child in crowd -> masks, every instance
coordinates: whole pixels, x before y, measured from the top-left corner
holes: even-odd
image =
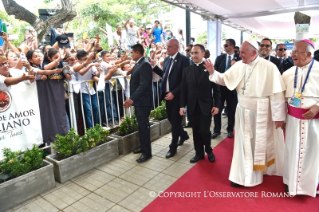
[[[98,80],[97,76],[99,76],[99,72],[97,70],[96,66],[100,64],[96,63],[92,63],[92,59],[95,55],[93,53],[89,55],[88,54],[85,50],[79,50],[76,55],[79,62],[73,67],[74,71],[79,73],[78,76],[78,81],[85,81],[87,82],[82,82],[81,85],[82,99],[84,108],[86,123],[87,123],[86,127],[89,128],[93,127],[92,116],[92,111],[93,109],[93,114],[94,124],[97,124],[99,121],[99,114],[96,93],[93,87],[93,83],[88,81],[93,79],[96,83]],[[91,105],[90,102],[90,98],[91,100]],[[91,106],[92,103],[92,108]]]
[[[111,56],[109,51],[103,51],[101,53],[100,52],[102,60],[101,65],[100,67],[102,72],[104,72],[105,78],[105,87],[104,94],[106,111],[107,111],[108,124],[109,126],[111,124],[113,117],[114,119],[115,124],[119,124],[117,120],[118,118],[114,100],[113,95],[111,95],[110,88],[109,80],[117,70],[117,65],[112,65],[110,64],[111,60]],[[105,111],[104,106],[103,93],[101,90],[99,93],[99,99],[100,109],[102,121],[104,125],[107,125],[106,122]]]

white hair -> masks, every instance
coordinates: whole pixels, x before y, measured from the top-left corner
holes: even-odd
[[[310,44],[301,40],[299,40],[295,41],[295,44],[300,43],[301,43],[301,42],[307,45],[307,47],[306,52],[310,52],[312,57],[314,56],[314,54],[315,48]]]

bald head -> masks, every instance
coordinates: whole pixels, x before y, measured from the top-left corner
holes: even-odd
[[[257,56],[257,49],[248,42],[245,42],[241,45],[240,50],[240,57],[242,58],[242,62],[246,64],[248,64],[255,60]]]
[[[170,39],[167,43],[167,55],[172,56],[173,56],[178,52],[179,48],[179,43],[177,39]]]

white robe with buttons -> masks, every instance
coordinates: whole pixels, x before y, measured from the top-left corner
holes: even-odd
[[[235,119],[235,136],[233,156],[229,178],[230,181],[245,186],[255,186],[262,183],[264,174],[282,176],[284,148],[284,141],[282,129],[275,129],[274,121],[285,121],[285,103],[284,94],[285,86],[278,69],[274,64],[264,59],[257,56],[255,60],[249,64],[245,64],[240,61],[237,62],[223,74],[219,73],[217,69],[212,76],[210,74],[210,80],[218,84],[226,86],[231,90],[236,89],[238,94],[238,102]],[[267,149],[264,161],[265,171],[253,171],[254,161],[258,155],[256,145],[261,139],[265,140],[265,145],[264,150]],[[263,112],[265,116],[263,127],[259,127],[260,120],[257,120],[258,106],[260,100],[266,101],[266,108]],[[274,164],[267,166],[267,162],[271,161],[271,159],[275,159]],[[242,90],[246,80],[246,90]]]
[[[316,195],[319,177],[319,119],[303,120],[298,119],[288,114],[286,121],[286,141],[284,161],[284,171],[283,180],[286,185],[288,185],[290,195],[295,195],[300,194],[315,197]],[[307,83],[306,83],[301,102],[300,108],[304,108],[306,109],[316,104],[319,106],[319,62],[315,61],[311,70]],[[294,80],[296,65],[288,70],[282,75],[287,88],[285,96],[289,102],[294,92]],[[298,68],[297,86],[296,91],[301,90],[301,85],[303,84],[309,68],[310,62],[307,66]]]

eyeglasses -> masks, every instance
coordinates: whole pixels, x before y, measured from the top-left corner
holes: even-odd
[[[188,52],[191,50],[189,49],[184,50],[187,52]]]
[[[9,66],[8,62],[4,62],[6,63],[0,63],[0,67]]]
[[[268,44],[260,44],[260,47],[264,48],[262,47],[270,48],[272,46]]]
[[[224,44],[224,48],[225,47],[231,46],[232,45]]]
[[[291,54],[295,54],[296,55],[304,53],[309,53],[307,51],[305,52],[292,51]]]
[[[286,51],[288,49],[284,48],[281,48],[277,50],[281,51]]]

